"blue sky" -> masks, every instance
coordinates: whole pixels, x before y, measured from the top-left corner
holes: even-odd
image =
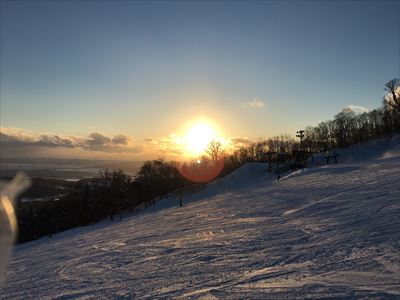
[[[188,2],[82,1],[1,1],[1,64],[0,68],[1,128],[16,128],[39,132],[50,132],[62,135],[86,136],[95,131],[110,136],[120,134],[126,135],[139,143],[145,138],[161,139],[179,131],[185,123],[202,115],[218,124],[226,137],[241,136],[254,139],[260,136],[268,137],[282,133],[294,134],[296,130],[331,118],[345,106],[351,104],[373,109],[381,104],[384,83],[400,74],[400,1],[304,1]],[[264,107],[253,107],[247,104],[255,99],[262,100]]]

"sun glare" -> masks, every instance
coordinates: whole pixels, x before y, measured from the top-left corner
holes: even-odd
[[[208,124],[204,122],[196,123],[189,127],[186,134],[185,139],[186,153],[191,156],[199,156],[203,154],[206,150],[210,142],[218,139],[216,131]]]

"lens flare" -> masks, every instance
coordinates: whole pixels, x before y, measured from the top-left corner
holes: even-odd
[[[220,174],[223,169],[224,165],[224,160],[223,159],[213,162],[203,162],[198,160],[194,163],[190,164],[184,163],[183,165],[179,165],[178,168],[180,174],[190,181],[198,183],[208,182],[216,178]]]

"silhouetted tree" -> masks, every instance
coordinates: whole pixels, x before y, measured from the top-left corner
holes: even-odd
[[[333,133],[339,147],[341,147],[348,146],[350,143],[352,131],[353,130],[355,113],[350,109],[348,108],[344,108],[341,112],[336,115],[334,121],[334,129]]]
[[[259,138],[257,142],[254,145],[255,160],[259,162],[261,162],[265,160],[267,155],[268,149],[269,149],[266,141],[260,138]]]
[[[222,146],[221,142],[212,140],[214,141],[212,141],[210,142],[206,150],[207,153],[210,157],[212,161],[212,162],[216,162],[224,158],[224,152],[225,152]]]
[[[130,183],[130,177],[121,170],[115,170],[111,171],[107,169],[100,172],[100,185],[103,193],[103,197],[109,210],[110,218],[112,221],[115,214],[119,213],[121,220],[122,216],[122,203],[127,197],[128,188]]]
[[[387,93],[384,97],[384,103],[386,107],[390,110],[393,110],[396,114],[400,114],[400,79],[395,78],[389,81],[385,84],[385,90]]]
[[[400,79],[395,78],[389,81],[385,85],[385,91],[386,93],[383,100],[384,106],[384,117],[385,129],[391,134],[400,132]]]

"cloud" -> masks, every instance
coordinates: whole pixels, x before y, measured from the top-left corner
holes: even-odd
[[[117,135],[112,138],[112,142],[113,144],[122,145],[127,145],[128,143],[129,138],[127,136],[123,135]]]
[[[170,136],[159,138],[152,138],[148,137],[143,140],[148,144],[151,149],[157,152],[160,152],[167,155],[180,155],[184,154],[184,152],[181,145],[182,143],[182,137],[181,137],[174,133],[173,133],[169,135]]]
[[[237,149],[238,148],[245,147],[250,145],[253,144],[253,141],[252,141],[246,137],[233,137],[229,139],[229,140],[232,146]]]
[[[158,143],[157,139],[155,139],[148,137],[149,138],[145,138],[144,141],[147,143],[154,144],[158,144]]]
[[[242,107],[251,108],[263,108],[265,105],[264,101],[263,101],[259,99],[256,98],[246,103],[242,104]]]
[[[350,104],[345,107],[345,108],[349,109],[358,114],[366,113],[369,112],[369,109],[365,107],[357,105]]]
[[[241,137],[234,137],[236,138],[231,138],[230,140],[235,143],[239,143],[248,144],[252,143],[252,141],[250,139]]]
[[[72,148],[76,146],[76,142],[72,139],[68,138],[62,138],[57,135],[41,135],[39,140],[36,141],[31,144],[36,146],[51,147],[61,147]]]
[[[0,143],[2,155],[9,157],[14,155],[19,156],[30,156],[41,151],[44,156],[44,151],[52,149],[72,149],[108,153],[141,153],[143,149],[142,145],[133,142],[128,136],[122,135],[117,135],[110,137],[98,132],[93,132],[86,137],[68,136],[64,136],[56,134],[40,134],[21,129],[9,128],[0,128]]]
[[[91,151],[105,152],[112,153],[125,153],[129,152],[134,153],[140,153],[143,149],[142,145],[137,144],[133,144],[131,140],[128,136],[122,135],[116,135],[111,138],[101,133],[97,132],[92,132],[94,133],[89,134],[87,138],[80,141],[79,146],[86,150]]]
[[[23,135],[19,134],[5,133],[2,127],[2,132],[0,132],[0,141],[2,147],[25,146],[45,147],[52,148],[59,147],[72,148],[76,146],[76,140],[69,138],[62,138],[57,135],[51,135],[43,134],[37,137],[28,135],[28,134]]]
[[[96,132],[89,134],[88,138],[86,140],[86,144],[89,146],[102,146],[107,145],[111,143],[111,139],[108,137],[107,137],[100,133]]]

